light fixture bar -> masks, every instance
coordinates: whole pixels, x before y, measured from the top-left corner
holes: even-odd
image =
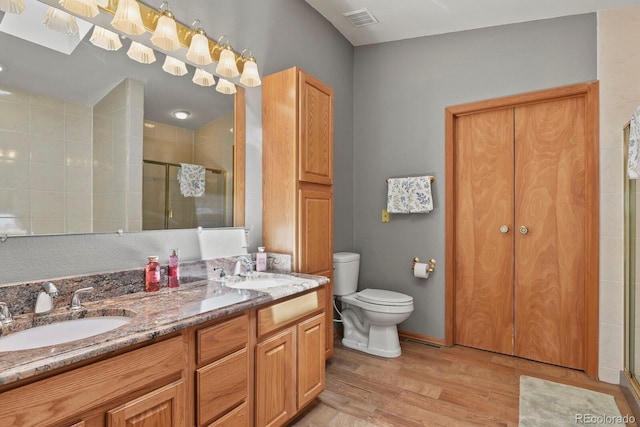
[[[157,22],[161,14],[161,12],[142,3],[138,2],[144,27],[148,32],[153,33],[156,27]],[[178,37],[181,46],[187,49],[189,48],[194,31],[191,27],[175,20],[177,29]],[[219,62],[221,51],[225,48],[214,40],[208,39],[209,49],[212,57],[215,62]],[[99,8],[115,16],[118,0],[108,0],[106,5],[98,5]],[[245,61],[239,52],[231,51],[234,53],[239,72],[242,73]]]

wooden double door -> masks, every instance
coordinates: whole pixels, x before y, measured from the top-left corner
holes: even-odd
[[[447,179],[451,181],[447,193],[447,286],[449,303],[448,326],[453,343],[589,371],[593,375],[597,369],[598,209],[597,82],[455,107],[447,109],[448,152]]]

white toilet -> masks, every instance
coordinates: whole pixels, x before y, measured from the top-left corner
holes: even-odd
[[[391,358],[401,356],[401,351],[398,335],[397,325],[408,318],[413,311],[413,297],[404,294],[387,290],[373,289],[366,289],[356,292],[358,282],[360,255],[356,253],[338,252],[333,255],[334,269],[334,294],[342,302],[342,312],[340,313],[344,328],[342,344],[346,347],[358,350],[379,356]]]

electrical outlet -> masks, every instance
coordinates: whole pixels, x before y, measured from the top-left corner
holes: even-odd
[[[383,223],[388,223],[390,220],[389,212],[385,209],[383,209],[382,212],[381,219]]]

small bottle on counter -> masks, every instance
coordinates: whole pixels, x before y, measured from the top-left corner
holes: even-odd
[[[179,249],[172,249],[169,259],[168,276],[168,287],[173,288],[179,287]]]
[[[158,262],[158,256],[148,256],[148,263],[145,268],[145,292],[154,292],[159,290],[160,286],[160,266]]]
[[[267,254],[265,251],[265,247],[260,247],[258,248],[258,252],[256,255],[256,271],[259,272],[263,272],[267,270]]]

